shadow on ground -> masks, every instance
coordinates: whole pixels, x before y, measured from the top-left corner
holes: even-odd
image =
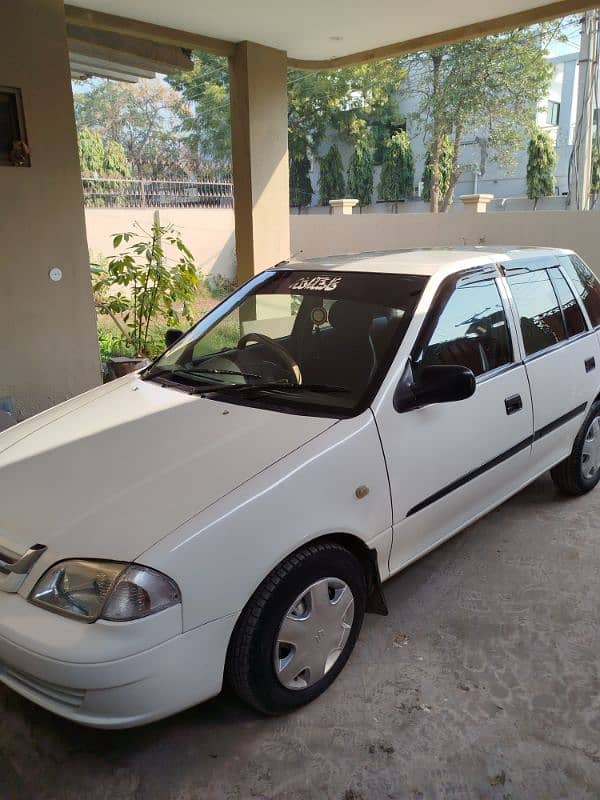
[[[460,798],[511,800],[600,798],[600,622],[598,618],[598,576],[600,572],[600,489],[583,499],[563,500],[546,476],[476,524],[386,584],[390,616],[368,617],[353,657],[334,686],[310,707],[285,718],[260,718],[225,690],[219,698],[165,721],[132,731],[97,732],[60,720],[5,689],[0,689],[0,800],[68,800],[72,798],[242,800],[249,798],[300,800],[328,798],[354,800]]]

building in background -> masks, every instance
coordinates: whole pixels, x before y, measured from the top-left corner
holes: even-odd
[[[577,93],[579,74],[579,52],[573,52],[548,58],[555,68],[549,93],[541,103],[537,116],[537,124],[549,133],[557,149],[557,163],[555,171],[555,193],[558,199],[546,207],[565,208],[569,188],[568,175],[574,137],[577,108]],[[480,192],[494,195],[495,199],[490,210],[509,209],[528,208],[526,175],[527,165],[527,139],[515,154],[515,165],[507,170],[492,160],[487,152],[485,137],[480,132],[474,131],[465,137],[465,143],[461,148],[461,163],[471,165],[461,176],[456,187],[455,196]],[[426,155],[426,146],[419,122],[414,116],[419,102],[407,92],[398,95],[399,111],[406,119],[406,129],[411,139],[415,163],[415,197],[419,198]],[[319,155],[324,154],[334,140],[339,148],[346,168],[352,152],[352,146],[333,133],[321,146]],[[318,203],[318,187],[319,169],[318,159],[313,159],[311,178],[314,189],[313,206]],[[377,207],[380,166],[376,166],[374,176],[375,191],[371,211],[386,210],[381,205]],[[428,210],[428,205],[420,201],[405,204],[405,211]],[[600,116],[597,106],[594,115],[594,123]],[[598,107],[600,98],[595,101]]]

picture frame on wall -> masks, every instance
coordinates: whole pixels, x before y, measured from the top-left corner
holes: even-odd
[[[17,88],[0,86],[0,166],[27,167],[31,166],[30,150],[26,134],[25,121],[21,91]]]

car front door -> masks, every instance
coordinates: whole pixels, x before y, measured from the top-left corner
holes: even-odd
[[[506,291],[495,266],[452,276],[440,286],[412,350],[410,366],[416,381],[422,367],[438,364],[462,365],[472,370],[476,378],[476,389],[472,396],[465,400],[430,405],[401,412],[396,410],[390,392],[385,393],[375,411],[388,468],[393,509],[393,543],[390,559],[390,571],[395,572],[501,501],[527,481],[533,425],[530,391],[513,323],[509,314]]]

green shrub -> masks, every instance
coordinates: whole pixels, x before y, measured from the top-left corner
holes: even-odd
[[[148,232],[136,223],[136,231],[116,234],[113,238],[113,245],[116,250],[123,242],[129,245],[103,264],[92,264],[93,286],[98,314],[109,316],[127,343],[137,356],[151,356],[158,346],[153,332],[160,326],[176,326],[182,317],[191,326],[194,320],[190,303],[195,300],[199,284],[199,278],[192,255],[172,226],[163,227],[156,221]],[[168,258],[162,243],[168,244],[177,254],[176,259]]]
[[[293,145],[294,140],[290,139],[289,162],[289,176],[290,206],[300,208],[312,205],[313,188],[310,178],[310,170],[311,166],[308,154],[308,146],[305,140]]]
[[[371,203],[373,192],[373,172],[374,166],[372,150],[367,143],[359,142],[356,146],[350,161],[348,169],[348,194],[353,198],[358,199],[360,207],[367,206]]]
[[[412,196],[414,189],[414,160],[410,140],[406,132],[401,130],[395,133],[388,141],[385,146],[380,182],[378,192],[380,200],[395,201]]]
[[[131,345],[123,335],[116,329],[98,325],[98,341],[101,361],[106,362],[111,356],[128,356],[133,357],[135,354]]]
[[[440,198],[443,198],[448,190],[452,173],[452,168],[454,152],[454,147],[448,136],[444,135],[442,138],[439,159],[439,188]],[[431,158],[431,151],[427,149],[425,165],[422,178],[423,185],[422,194],[422,199],[430,203],[431,197],[432,169]]]
[[[224,299],[230,295],[237,288],[235,282],[220,274],[217,273],[206,276],[204,279],[204,286],[212,298],[220,300]]]
[[[592,167],[591,190],[594,194],[598,194],[600,191],[600,149],[597,143],[594,142],[592,154]]]
[[[527,190],[529,199],[533,199],[537,202],[540,197],[550,196],[554,194],[555,183],[554,172],[557,160],[556,150],[552,141],[546,132],[538,129],[533,135],[528,146],[527,181]]]
[[[344,198],[345,190],[342,159],[339,150],[335,144],[330,147],[326,155],[321,159],[320,166],[319,189],[320,197],[319,201],[320,205],[325,206],[333,199],[340,199]]]

